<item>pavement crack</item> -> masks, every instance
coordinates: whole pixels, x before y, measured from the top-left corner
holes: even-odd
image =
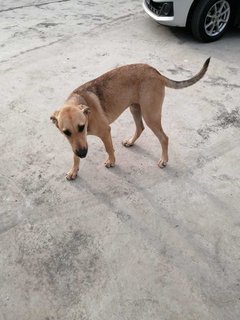
[[[39,7],[44,6],[50,4],[65,2],[71,1],[69,0],[56,0],[54,1],[49,1],[44,3],[38,4],[32,4],[20,6],[4,9],[0,10],[0,13],[3,12],[11,11],[19,9],[21,9],[29,7]]]
[[[113,25],[119,21],[126,21],[132,17],[136,17],[136,14],[130,13],[111,20],[108,22],[103,23],[97,25],[91,29],[82,33],[82,36],[87,35],[94,33],[95,30],[99,31],[100,28],[103,28],[110,25],[112,26]],[[61,41],[63,41],[67,39],[63,37],[55,41],[53,41],[45,45],[36,46],[36,47],[22,51],[6,59],[2,60],[0,60],[0,64],[3,63],[7,62],[12,59],[16,58],[26,53],[39,49],[50,46]],[[29,5],[25,7],[35,6],[37,7],[53,3],[71,1],[69,0],[57,0],[55,1],[43,3],[39,5]],[[68,39],[72,39],[77,36],[75,34],[70,37],[68,37]],[[0,14],[3,11],[8,11],[7,9],[5,10],[0,10]],[[21,7],[22,8],[24,8],[24,6]],[[19,8],[20,8],[20,7],[16,7]]]
[[[16,58],[26,53],[30,52],[43,48],[48,47],[59,42],[63,40],[63,38],[56,40],[44,45],[33,47],[35,48],[28,49],[10,57],[8,59],[2,60],[1,59],[0,63],[4,63],[9,61],[10,60],[14,58]]]
[[[84,33],[84,34],[88,34],[91,33],[96,30],[99,31],[99,28],[104,28],[106,26],[113,25],[117,22],[119,21],[123,21],[127,20],[126,21],[132,17],[137,15],[134,13],[129,13],[129,14],[118,17],[111,20],[107,22],[102,23],[95,26],[91,29],[85,32]]]

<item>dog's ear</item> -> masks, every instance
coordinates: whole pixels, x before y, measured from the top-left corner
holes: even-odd
[[[86,115],[88,115],[91,111],[89,107],[84,105],[83,108],[83,113]]]
[[[79,109],[80,107],[81,111],[83,111],[84,114],[87,115],[91,112],[90,108],[88,106],[81,104],[80,106],[79,104]]]
[[[57,116],[58,118],[59,111],[58,110],[56,111],[51,115],[50,120],[52,120],[52,121],[57,127],[58,129],[58,121]]]

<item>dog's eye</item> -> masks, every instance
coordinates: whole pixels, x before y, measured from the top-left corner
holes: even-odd
[[[63,130],[63,132],[65,135],[70,137],[71,136],[71,132],[67,129],[65,130]]]
[[[81,132],[84,130],[85,126],[86,125],[78,125],[78,131]]]

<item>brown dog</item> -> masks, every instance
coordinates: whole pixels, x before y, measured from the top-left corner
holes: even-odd
[[[162,128],[161,121],[162,105],[166,87],[177,89],[185,88],[194,84],[202,78],[206,72],[209,64],[210,58],[207,59],[200,72],[191,79],[183,81],[174,81],[167,78],[160,74],[157,70],[150,66],[145,64],[138,64],[128,65],[112,70],[93,80],[84,84],[72,92],[61,109],[53,113],[51,119],[62,133],[66,136],[72,147],[73,153],[73,163],[72,167],[66,176],[68,180],[76,179],[79,168],[80,158],[84,158],[87,154],[88,149],[87,138],[87,134],[99,136],[104,143],[108,158],[105,163],[106,168],[114,167],[115,163],[115,159],[112,141],[110,124],[117,119],[124,110],[129,106],[136,125],[136,130],[131,138],[123,141],[123,145],[127,147],[131,147],[141,134],[144,128],[142,116],[145,122],[158,138],[162,147],[162,156],[157,165],[162,168],[166,166],[168,159],[168,138]]]

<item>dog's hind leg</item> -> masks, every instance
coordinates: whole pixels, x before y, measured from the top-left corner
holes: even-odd
[[[167,164],[168,160],[168,138],[166,134],[164,132],[161,123],[161,115],[160,117],[156,117],[155,115],[151,113],[143,116],[145,121],[148,126],[158,138],[161,144],[162,150],[162,154],[161,158],[158,163],[158,165],[160,168],[164,168]]]
[[[136,126],[136,129],[134,135],[129,139],[124,140],[122,143],[125,147],[128,147],[133,146],[134,142],[138,139],[144,129],[144,125],[142,120],[142,116],[140,106],[139,104],[134,104],[130,106],[130,110],[133,116],[134,121]]]

